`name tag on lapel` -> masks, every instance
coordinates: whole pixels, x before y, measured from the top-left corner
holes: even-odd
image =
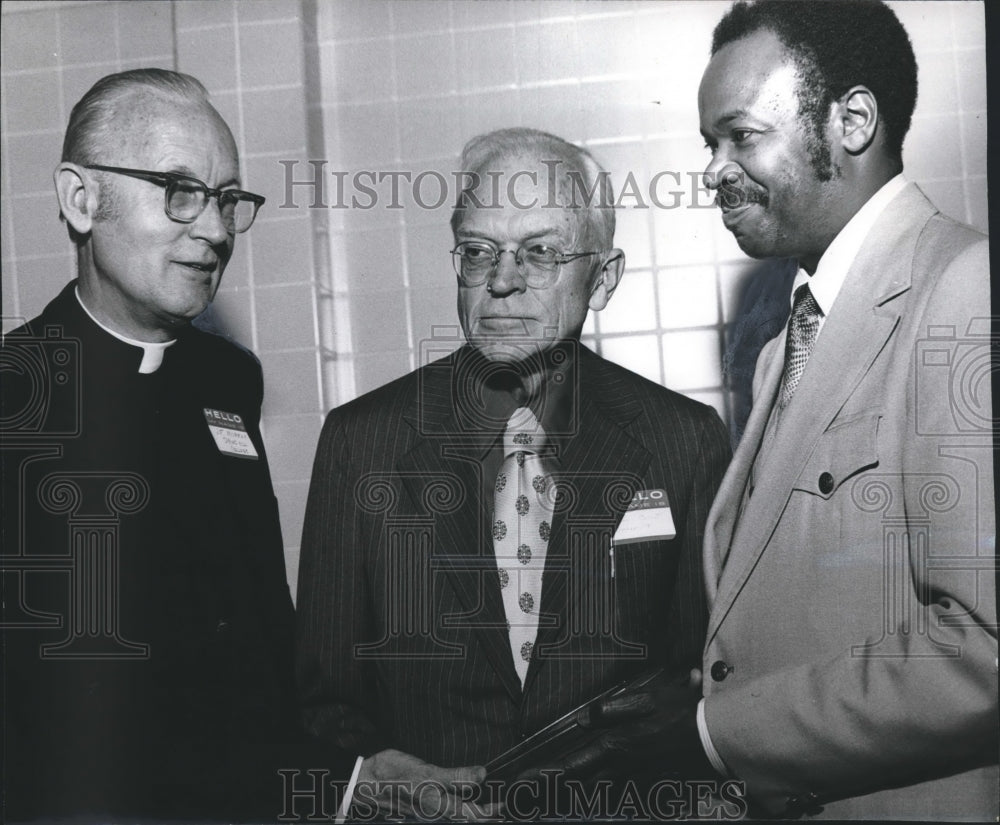
[[[227,455],[255,460],[259,458],[258,454],[247,432],[242,419],[238,414],[221,411],[208,408],[204,408],[204,414],[211,434],[220,452]]]
[[[661,489],[637,490],[614,536],[614,543],[619,546],[644,541],[667,540],[676,537],[676,532],[669,502],[665,491]]]

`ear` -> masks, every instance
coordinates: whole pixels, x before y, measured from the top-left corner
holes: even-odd
[[[594,311],[601,311],[607,304],[618,285],[624,271],[625,259],[624,251],[615,247],[606,255],[591,292],[589,300],[589,308]]]
[[[81,236],[90,233],[98,201],[98,194],[94,181],[88,178],[82,168],[76,164],[65,162],[59,164],[54,173],[54,180],[61,213],[72,228]]]
[[[841,130],[841,142],[844,149],[851,155],[858,155],[865,151],[876,135],[878,119],[878,108],[876,98],[866,86],[855,86],[848,91],[836,105],[836,118]]]

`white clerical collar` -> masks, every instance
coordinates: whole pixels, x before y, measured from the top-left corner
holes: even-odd
[[[145,342],[136,340],[123,335],[105,325],[93,315],[84,303],[80,295],[78,286],[75,291],[78,302],[91,320],[103,330],[120,341],[143,350],[143,357],[138,370],[139,374],[150,374],[156,372],[161,365],[164,357],[165,350],[176,342],[176,338],[165,342]]]
[[[884,210],[908,183],[901,172],[882,186],[854,215],[837,235],[819,260],[815,273],[811,277],[800,267],[793,284],[792,293],[803,283],[809,283],[810,290],[822,313],[821,323],[829,314],[847,275],[865,239]]]

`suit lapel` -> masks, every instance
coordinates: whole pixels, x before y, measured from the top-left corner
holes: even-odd
[[[934,210],[912,184],[890,203],[868,235],[848,273],[829,318],[825,322],[793,400],[784,412],[779,430],[759,465],[760,477],[768,480],[747,503],[739,523],[733,527],[731,551],[723,568],[709,624],[707,641],[712,638],[754,569],[788,503],[794,482],[798,479],[817,441],[871,368],[897,326],[903,306],[898,297],[909,289],[914,251],[919,231]],[[778,352],[774,359],[780,381],[782,358]],[[770,411],[770,403],[761,414],[765,424]],[[754,461],[749,446],[742,459]],[[728,501],[729,507],[738,507],[738,497]],[[766,385],[774,381],[773,364]]]
[[[626,387],[618,387],[606,378],[595,355],[581,346],[579,351],[580,389],[578,394],[579,426],[567,441],[560,457],[560,496],[547,555],[541,603],[541,614],[536,644],[539,654],[530,664],[524,688],[529,689],[540,668],[545,666],[545,645],[559,645],[572,623],[572,611],[581,609],[581,604],[571,604],[572,594],[568,587],[570,577],[586,572],[569,567],[580,561],[580,547],[574,547],[574,537],[593,530],[613,535],[642,480],[651,460],[650,452],[629,434],[629,425],[642,411]],[[603,555],[608,549],[606,544],[598,549]]]
[[[762,382],[755,390],[755,400],[742,437],[711,508],[706,527],[705,580],[710,606],[716,598],[719,578],[729,552],[737,518],[751,470],[761,445],[783,372],[783,354],[787,327],[762,352],[758,368],[763,370]]]
[[[434,533],[432,565],[443,569],[465,612],[452,620],[472,629],[506,690],[515,702],[520,702],[521,686],[512,661],[490,530],[482,500],[481,458],[498,432],[460,425],[452,398],[451,378],[462,370],[455,365],[429,374],[421,387],[420,398],[404,417],[420,435],[413,449],[398,459],[397,468],[416,509],[432,518]],[[441,506],[434,506],[435,496],[428,496],[428,487],[443,481],[448,488],[453,486],[458,498]],[[453,365],[465,354],[463,349],[449,363]]]

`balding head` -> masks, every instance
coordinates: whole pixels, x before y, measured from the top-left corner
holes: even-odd
[[[578,340],[588,312],[604,309],[624,272],[624,252],[613,247],[614,215],[609,177],[588,152],[555,136],[532,129],[517,128],[493,132],[470,140],[462,155],[462,168],[467,177],[452,217],[460,320],[467,339],[488,361],[535,365],[535,356],[564,342]],[[530,382],[541,381],[543,376],[532,368]]]
[[[148,68],[127,71],[102,77],[73,107],[65,135],[61,160],[82,165],[105,163],[121,159],[107,154],[120,151],[123,139],[136,133],[135,128],[146,118],[151,118],[155,109],[172,106],[190,111],[192,107],[203,107],[222,120],[209,102],[207,91],[198,80],[188,75],[161,69]]]
[[[234,246],[236,227],[225,219],[220,195],[202,198],[200,211],[178,217],[167,202],[179,176],[191,179],[209,190],[238,190],[241,182],[235,140],[222,118],[209,103],[203,86],[192,78],[155,68],[110,75],[97,83],[74,108],[65,142],[64,158],[55,171],[54,180],[61,211],[77,248],[80,297],[90,312],[109,328],[138,341],[166,341],[205,308],[214,295]]]
[[[194,77],[173,71],[155,68],[142,68],[109,75],[100,79],[73,107],[64,140],[61,160],[83,166],[98,164],[117,166],[134,166],[163,124],[173,122],[181,123],[200,116],[213,124],[231,144],[236,157],[236,146],[228,126],[210,102],[206,88]],[[95,219],[107,219],[117,215],[118,205],[113,180],[99,173],[100,191]],[[70,227],[70,237],[78,244],[82,241]]]
[[[525,175],[531,175],[538,189],[545,192],[541,200],[546,207],[570,207],[579,211],[581,242],[590,244],[597,249],[612,249],[615,225],[612,188],[609,175],[588,151],[552,134],[534,129],[519,127],[498,130],[474,137],[464,147],[461,158],[461,170],[466,173],[468,185],[459,195],[451,222],[453,231],[458,226],[467,207],[473,200],[476,190],[488,193],[494,186],[489,176],[517,169]],[[513,180],[500,180],[500,193],[512,186]]]

